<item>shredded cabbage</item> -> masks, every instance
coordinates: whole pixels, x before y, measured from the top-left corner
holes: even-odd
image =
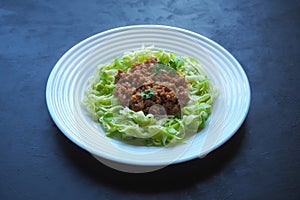
[[[143,49],[125,53],[122,57],[114,59],[113,63],[105,64],[99,66],[95,75],[91,80],[91,84],[87,90],[85,98],[83,100],[83,104],[94,120],[99,122],[106,132],[107,136],[121,140],[130,143],[151,146],[165,146],[178,144],[184,142],[186,138],[204,128],[207,120],[211,112],[212,105],[216,95],[216,90],[211,86],[210,81],[205,73],[202,64],[194,58],[187,56],[181,56],[162,50],[154,50],[151,48],[143,48]],[[142,111],[136,112],[128,108],[120,105],[117,97],[112,94],[115,88],[114,77],[118,72],[118,68],[127,72],[135,62],[142,62],[150,57],[156,57],[159,62],[167,63],[180,74],[183,75],[190,84],[188,90],[190,99],[186,106],[181,111],[181,117],[170,116],[158,117],[149,114],[145,115]]]

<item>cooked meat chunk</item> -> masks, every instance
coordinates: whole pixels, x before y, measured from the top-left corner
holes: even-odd
[[[170,89],[163,85],[152,83],[144,85],[136,90],[135,93],[131,96],[129,104],[129,108],[135,111],[139,111],[141,110],[146,114],[150,113],[156,115],[161,115],[166,114],[173,115],[179,112],[180,110],[180,104],[174,92]],[[162,105],[160,106],[153,106],[155,105]]]
[[[123,71],[119,69],[118,72],[118,73],[115,77],[115,83],[117,83],[121,78],[124,73]]]
[[[134,63],[128,72],[118,71],[118,73],[115,77],[116,88],[113,94],[118,97],[120,102],[123,106],[127,106],[134,111],[142,111],[146,114],[151,113],[157,115],[167,114],[170,115],[174,115],[178,113],[182,107],[184,107],[189,100],[188,93],[187,94],[188,83],[183,76],[179,75],[175,70],[170,67],[162,66],[157,61],[157,59],[152,57],[141,63]]]

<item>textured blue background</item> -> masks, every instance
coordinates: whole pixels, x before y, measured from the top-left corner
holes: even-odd
[[[0,199],[159,199],[170,197],[182,199],[268,199],[300,199],[300,134],[300,99],[299,95],[300,63],[299,47],[300,29],[300,1],[284,0],[253,0],[211,1],[207,0],[157,1],[101,1],[91,0],[81,1],[53,0],[49,1],[27,0],[0,0],[0,194]],[[199,33],[216,41],[230,51],[240,62],[248,75],[252,89],[252,100],[249,114],[245,122],[233,138],[220,148],[202,160],[198,159],[189,162],[168,167],[160,171],[147,174],[128,174],[116,171],[103,165],[67,139],[57,128],[50,117],[45,102],[45,88],[48,75],[59,58],[72,46],[91,35],[116,27],[135,24],[162,24],[180,27]]]

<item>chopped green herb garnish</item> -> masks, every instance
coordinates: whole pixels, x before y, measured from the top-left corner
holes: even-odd
[[[155,92],[154,91],[154,90],[149,89],[145,91],[143,91],[141,92],[141,96],[145,98],[146,99],[150,99]]]
[[[176,73],[176,69],[175,71],[172,67],[171,68],[169,64],[162,62],[157,62],[154,67],[153,73],[156,74],[160,73],[161,72],[166,72],[170,74],[175,75]]]

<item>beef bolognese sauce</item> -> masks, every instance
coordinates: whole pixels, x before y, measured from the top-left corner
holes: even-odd
[[[185,77],[177,73],[176,70],[164,63],[158,61],[156,57],[151,57],[142,62],[138,62],[133,64],[130,69],[126,72],[119,70],[117,75],[115,77],[115,82],[116,86],[113,94],[118,97],[120,104],[128,107],[134,111],[142,111],[146,114],[161,115],[180,115],[180,110],[186,105],[189,100],[188,92],[187,91],[189,84]]]

